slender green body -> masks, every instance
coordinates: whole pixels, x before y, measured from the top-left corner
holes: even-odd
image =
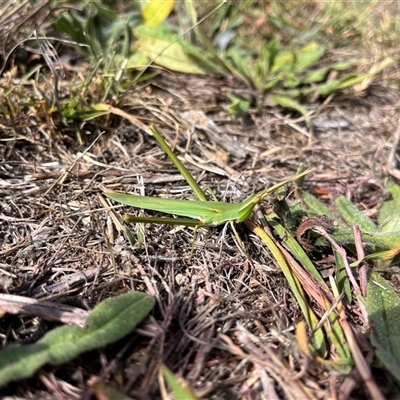
[[[168,145],[154,126],[151,129],[155,137],[162,148],[177,167],[191,187],[199,200],[195,201],[158,198],[154,197],[123,194],[107,191],[104,194],[108,197],[120,203],[139,208],[156,211],[189,218],[162,218],[140,217],[129,215],[124,216],[125,221],[136,223],[156,223],[176,225],[199,226],[216,226],[230,222],[242,222],[248,219],[256,204],[260,203],[264,198],[279,188],[305,175],[311,171],[307,170],[294,176],[269,188],[250,196],[242,202],[236,204],[212,201],[207,201],[204,194],[193,178]]]
[[[299,174],[272,187],[250,196],[244,201],[240,203],[228,203],[212,201],[197,201],[168,199],[145,196],[141,196],[108,192],[103,193],[108,197],[120,203],[139,208],[192,218],[185,223],[170,218],[158,219],[157,223],[172,224],[179,224],[188,225],[195,226],[199,225],[206,226],[216,226],[230,221],[237,222],[242,222],[248,219],[256,204],[260,202],[267,196],[279,187],[303,175]],[[125,219],[129,222],[154,222],[151,218],[128,216]]]
[[[106,196],[120,203],[134,207],[187,217],[198,220],[197,225],[208,225],[215,226],[230,221],[237,221],[240,215],[240,210],[243,203],[235,204],[223,203],[212,201],[199,201],[181,200],[157,198],[144,196],[137,196],[106,192]]]

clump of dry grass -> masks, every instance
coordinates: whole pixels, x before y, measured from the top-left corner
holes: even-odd
[[[310,104],[315,131],[308,129],[303,120],[274,106],[267,100],[257,101],[244,118],[235,120],[226,110],[230,102],[226,95],[226,86],[238,93],[252,92],[244,83],[232,78],[177,76],[164,72],[131,87],[136,75],[123,74],[119,81],[87,56],[83,70],[59,69],[58,111],[54,88],[57,84],[44,59],[38,59],[34,71],[22,68],[24,63],[17,52],[9,51],[43,23],[57,17],[57,9],[50,13],[49,2],[1,6],[0,32],[4,71],[0,79],[0,197],[0,267],[2,292],[50,301],[90,310],[102,300],[134,289],[155,296],[157,304],[150,319],[124,341],[56,368],[46,367],[33,378],[3,389],[4,395],[51,397],[58,392],[69,398],[89,398],[95,386],[88,383],[92,375],[134,398],[158,398],[164,382],[157,369],[162,361],[190,384],[200,398],[346,398],[366,396],[366,385],[355,369],[346,375],[313,360],[300,349],[294,332],[302,312],[278,266],[259,238],[243,227],[238,229],[251,259],[239,252],[232,234],[222,229],[198,229],[193,257],[189,257],[194,231],[153,225],[144,227],[146,237],[140,248],[134,249],[123,234],[116,230],[106,206],[99,198],[99,184],[126,191],[139,191],[150,195],[187,197],[188,188],[149,136],[120,117],[104,116],[94,119],[90,106],[116,95],[116,102],[127,112],[158,125],[202,187],[211,186],[218,198],[230,197],[234,201],[294,173],[301,163],[317,169],[305,187],[323,198],[328,205],[343,192],[374,218],[377,203],[382,197],[382,180],[388,160],[397,159],[392,136],[398,125],[396,118],[400,92],[389,80],[398,76],[394,66],[362,91],[348,90]],[[322,3],[310,3],[307,8],[296,2],[254,3],[240,14],[244,22],[240,27],[242,37],[261,35],[262,39],[278,36],[287,44],[293,35],[316,35],[330,45],[329,60],[354,52],[357,44],[364,53],[372,54],[376,63],[393,54],[399,40],[395,30],[397,19],[388,18],[388,7],[397,7],[394,2],[368,8],[366,4],[336,2],[323,8]],[[53,323],[34,316],[6,315],[0,321],[2,344],[31,342],[53,327]],[[334,265],[329,250],[313,251],[314,262],[329,273]],[[397,393],[396,385],[378,369],[373,371],[382,392],[388,395]],[[234,140],[244,155],[220,146],[221,132]],[[356,304],[351,302],[351,322],[358,329],[362,325]],[[37,58],[23,42],[30,60]],[[55,47],[61,57],[69,48]],[[214,16],[204,22],[212,27]],[[304,22],[313,20],[310,31]],[[211,122],[221,130],[216,132]]]

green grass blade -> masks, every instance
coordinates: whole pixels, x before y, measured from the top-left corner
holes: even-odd
[[[326,288],[328,288],[323,278],[318,270],[307,255],[304,250],[293,236],[280,224],[272,218],[266,216],[266,220],[271,227],[278,233],[279,237],[283,238],[283,242],[296,258],[305,269]]]
[[[330,290],[317,269],[299,244],[287,230],[275,220],[270,217],[266,216],[266,220],[271,227],[276,230],[279,236],[284,238],[283,241],[285,245],[293,254],[299,262],[301,266],[305,269],[327,290]],[[335,314],[331,313],[328,318],[330,322],[323,325],[326,333],[326,337],[336,350],[339,356],[341,361],[348,360],[350,356],[348,348],[346,347],[343,332],[339,322]],[[287,280],[290,275],[285,271],[286,267],[281,271],[283,271]],[[303,312],[303,314],[308,304],[301,306],[300,302],[299,304]],[[297,289],[294,285],[292,288],[291,280],[288,281],[293,291]],[[331,305],[326,302],[327,309]],[[310,327],[311,322],[306,319]],[[336,365],[336,368],[340,368],[340,365]],[[279,264],[282,269],[282,265],[279,262]],[[296,294],[296,298],[298,301],[298,297]]]
[[[318,323],[318,319],[306,300],[304,291],[298,279],[294,274],[285,259],[282,253],[274,241],[266,232],[251,221],[246,222],[246,224],[252,231],[260,237],[272,254],[283,273],[290,286],[291,289],[297,301],[305,319],[310,329],[314,329]],[[314,348],[321,354],[325,353],[326,347],[323,333],[321,329],[317,329],[313,337],[312,341]]]
[[[278,105],[282,107],[287,109],[291,109],[296,111],[303,115],[306,121],[308,126],[310,125],[311,121],[307,108],[305,107],[299,102],[291,97],[280,94],[273,94],[272,96],[271,94],[271,99],[274,105]]]
[[[171,389],[176,400],[197,400],[199,399],[193,392],[191,388],[186,385],[182,384],[174,374],[164,365],[161,368],[164,376],[168,384]]]
[[[340,293],[344,292],[344,299],[349,305],[352,300],[352,294],[350,282],[344,263],[342,258],[335,250],[334,252],[336,267],[335,279],[339,294]]]

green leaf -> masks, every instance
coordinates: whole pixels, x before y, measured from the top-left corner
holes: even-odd
[[[340,62],[339,62],[316,71],[307,71],[307,73],[305,77],[302,81],[304,84],[309,83],[315,83],[320,82],[326,78],[327,74],[331,71],[341,71],[349,69],[351,67],[356,64],[359,64],[359,60],[350,60],[352,61]]]
[[[128,60],[125,68],[128,70],[130,69],[134,69],[141,70],[147,65],[148,61],[147,57],[142,53],[138,51],[136,51],[128,57]]]
[[[284,108],[292,109],[298,112],[304,116],[307,122],[307,124],[310,124],[310,117],[309,119],[307,108],[292,98],[284,95],[277,95],[273,94],[275,95],[271,95],[271,99],[274,104],[274,105],[278,105]]]
[[[332,211],[323,203],[314,196],[306,191],[302,190],[301,193],[301,197],[302,199],[310,210],[311,216],[326,216],[338,222],[339,222],[338,219]]]
[[[198,398],[193,392],[191,388],[186,385],[183,385],[173,373],[164,365],[161,368],[164,376],[167,382],[173,393],[176,400],[197,400]]]
[[[378,232],[378,228],[373,222],[372,220],[367,217],[360,211],[344,196],[339,196],[335,203],[338,210],[343,218],[347,224],[351,226],[355,224],[359,226],[362,232]]]
[[[394,183],[388,183],[386,186],[386,192],[389,192],[392,196],[392,198],[383,202],[380,208],[379,213],[378,219],[380,227],[383,232],[397,231],[398,233],[400,230],[400,186]]]
[[[236,118],[239,118],[245,116],[250,106],[250,101],[245,98],[236,94],[232,93],[228,93],[228,97],[229,97],[232,103],[227,107],[228,112]]]
[[[275,61],[275,57],[276,57],[278,53],[279,43],[279,39],[274,39],[269,42],[265,43],[261,46],[260,53],[257,60],[256,71],[256,75],[255,80],[257,81],[255,86],[259,89],[264,81],[265,81],[273,66]]]
[[[318,88],[318,92],[322,95],[327,95],[335,91],[341,90],[364,82],[369,80],[388,66],[393,63],[393,59],[389,58],[384,60],[380,65],[368,73],[358,75],[356,74],[350,74],[321,86]]]
[[[204,74],[207,72],[221,72],[219,67],[208,59],[201,50],[167,32],[159,27],[149,26],[143,25],[135,29],[134,33],[138,39],[136,43],[137,49],[143,53],[148,59],[161,66],[168,69],[184,73],[199,74]]]
[[[282,52],[278,53],[274,59],[274,62],[271,69],[271,73],[275,74],[282,73],[285,71],[289,71],[292,70],[294,62],[294,56],[293,52],[287,51],[280,51]]]
[[[132,398],[120,392],[108,385],[102,381],[100,379],[93,379],[90,386],[93,392],[93,398],[101,399],[114,400],[133,400]]]
[[[155,302],[153,298],[146,294],[138,292],[131,292],[105,300],[95,307],[88,317],[84,328],[73,326],[63,326],[50,331],[40,340],[34,344],[24,346],[20,345],[10,345],[0,352],[0,387],[11,381],[22,379],[33,375],[36,370],[47,363],[58,365],[66,362],[79,355],[80,353],[98,348],[121,339],[133,330],[148,314],[153,307]]]
[[[277,77],[270,79],[272,78],[268,78],[265,83],[262,87],[262,92],[265,93],[272,90],[276,87],[283,81],[284,77],[283,75],[278,75]],[[285,95],[288,95],[287,91],[285,91]],[[292,96],[295,97],[299,97],[297,96]]]
[[[385,367],[400,384],[400,299],[389,283],[385,280],[376,272],[372,272],[369,278],[367,288],[367,309],[371,331],[371,341],[376,350],[376,355]]]
[[[360,83],[366,80],[366,76],[362,75],[350,74],[322,85],[317,89],[318,93],[322,95],[328,95],[336,91],[342,90]]]
[[[380,249],[391,249],[393,250],[400,247],[400,231],[395,232],[362,232],[362,241],[371,246],[376,246]],[[339,243],[343,245],[346,244],[354,244],[354,234],[352,229],[347,229],[339,228],[330,235]],[[325,238],[318,238],[314,244],[317,246],[326,244]],[[371,259],[379,259],[379,256],[375,258],[370,256]],[[385,253],[386,256],[391,253]]]
[[[302,81],[304,84],[317,83],[323,81],[326,77],[329,71],[329,68],[325,68],[323,69],[309,72]]]
[[[298,73],[307,69],[313,66],[322,57],[325,52],[325,49],[315,42],[311,42],[300,49],[300,50],[296,51],[296,58],[294,66],[294,73]]]
[[[362,232],[362,236],[363,240],[369,243],[374,244],[382,248],[386,248],[393,249],[400,247],[400,229],[399,231],[383,232]]]
[[[389,261],[393,260],[396,256],[400,254],[400,247],[398,248],[392,249],[374,253],[366,256],[363,260],[374,260],[385,261]],[[351,266],[358,266],[360,262],[361,261],[357,261],[353,263],[352,262]]]
[[[87,42],[82,25],[83,25],[79,19],[74,17],[76,16],[69,11],[61,14],[59,19],[55,23],[57,31],[61,33],[67,33],[71,39],[79,43],[87,43]]]
[[[294,72],[288,72],[290,73],[286,74],[285,79],[283,83],[284,88],[292,89],[293,88],[297,88],[301,83],[301,77]]]
[[[275,38],[276,39],[272,39],[267,45],[266,50],[267,73],[271,71],[275,63],[275,60],[279,52],[279,48],[280,44],[279,39]]]
[[[271,73],[279,74],[286,72],[290,72],[297,75],[313,65],[321,58],[325,51],[325,49],[320,46],[315,42],[310,43],[298,49],[294,49],[295,45],[293,43],[293,49],[289,51],[281,51],[278,53],[277,45],[278,46],[280,42],[272,41],[275,44],[274,51],[275,49],[273,61],[270,69]]]
[[[334,230],[331,234],[332,238],[337,242],[342,245],[349,244],[354,244],[354,233],[352,229],[349,229],[340,227],[336,230]],[[324,237],[318,237],[314,244],[317,246],[324,246],[328,243]]]
[[[381,249],[397,249],[400,245],[400,229],[389,231],[379,231],[378,227],[349,201],[343,196],[339,197],[336,202],[336,206],[348,227],[343,227],[343,221],[336,217],[334,213],[324,204],[307,192],[301,190],[301,195],[302,199],[309,209],[308,213],[312,216],[320,216],[325,215],[335,220],[338,225],[337,229],[332,233],[332,237],[340,244],[347,244],[354,243],[354,234],[351,226],[355,224],[360,227],[363,241],[369,245],[376,246]],[[396,202],[385,205],[386,209],[380,215],[380,219],[384,219],[386,215],[392,215],[392,220],[387,220],[390,226],[397,227],[398,212],[397,205],[397,199]],[[326,244],[325,239],[319,237],[314,244],[318,246]],[[381,257],[389,257],[389,255],[394,253],[385,253]],[[370,259],[379,259],[380,255],[376,257],[370,257]]]
[[[226,62],[229,66],[232,72],[239,77],[250,86],[255,86],[254,66],[251,63],[251,59],[248,53],[244,52],[238,45],[234,44],[228,49]]]
[[[79,118],[83,121],[89,121],[93,119],[97,118],[101,116],[108,115],[110,112],[107,106],[107,105],[99,103],[100,104],[95,104],[89,107],[84,108],[83,110],[79,112]]]
[[[142,12],[142,16],[145,24],[151,26],[160,26],[164,21],[170,14],[173,9],[174,5],[174,0],[162,0],[164,1],[157,0],[153,0],[144,6]]]

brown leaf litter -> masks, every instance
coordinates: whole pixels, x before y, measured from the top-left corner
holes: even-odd
[[[223,228],[199,228],[195,236],[192,228],[145,225],[145,242],[136,250],[112,221],[109,205],[99,198],[100,184],[113,189],[155,196],[194,199],[188,186],[155,143],[144,131],[123,118],[106,116],[81,125],[84,141],[81,146],[54,114],[40,118],[27,107],[22,107],[14,121],[0,115],[0,266],[1,310],[7,313],[0,322],[0,333],[3,345],[15,342],[28,343],[53,327],[47,320],[67,321],[49,311],[54,307],[59,312],[80,309],[84,315],[103,299],[131,290],[145,291],[157,299],[157,305],[149,319],[125,340],[60,367],[43,369],[36,378],[8,386],[3,394],[31,397],[51,398],[60,392],[64,398],[90,398],[90,382],[106,382],[131,397],[141,399],[159,398],[160,382],[158,367],[163,362],[192,386],[198,397],[211,399],[346,398],[366,395],[357,372],[344,377],[312,362],[296,345],[293,329],[301,314],[285,280],[269,254],[256,237],[243,227],[237,227],[251,260],[241,253],[231,232]],[[237,202],[254,192],[294,174],[300,164],[316,169],[305,185],[329,203],[342,192],[372,216],[379,200],[383,198],[382,181],[389,174],[398,179],[398,159],[400,91],[381,82],[372,85],[366,98],[355,97],[350,89],[320,104],[312,104],[314,129],[307,129],[303,120],[266,104],[250,110],[249,116],[237,121],[227,113],[227,90],[240,93],[245,88],[240,83],[211,76],[177,78],[164,72],[140,88],[127,90],[120,108],[143,121],[156,125],[203,188],[211,187],[218,199]],[[15,77],[4,75],[0,79],[0,93],[11,83],[29,92]],[[115,219],[128,209],[113,208]],[[41,306],[41,311],[32,311],[31,303]],[[136,227],[128,226],[134,236]],[[22,296],[29,305],[20,303]]]

